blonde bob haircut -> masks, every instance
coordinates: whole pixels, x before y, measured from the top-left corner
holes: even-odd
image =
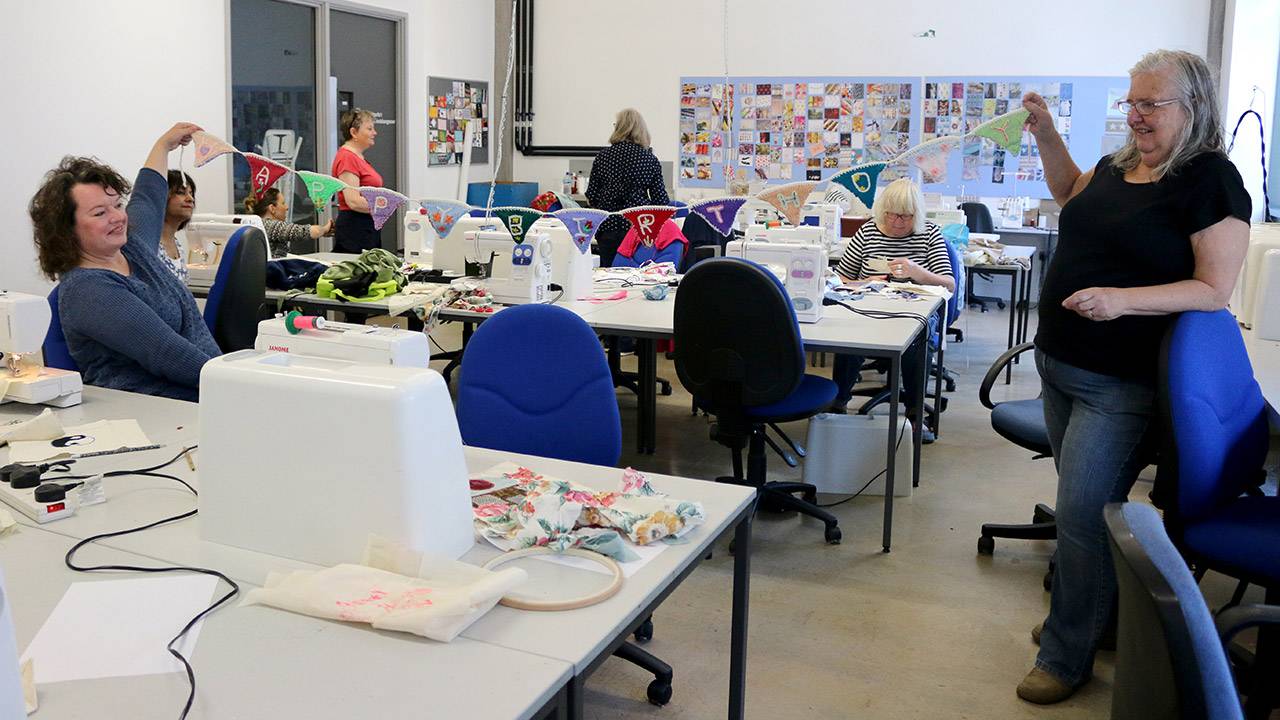
[[[609,139],[610,145],[622,142],[630,142],[646,148],[651,147],[651,137],[643,117],[635,108],[626,108],[618,112],[612,133]]]
[[[1174,147],[1165,160],[1152,170],[1152,178],[1157,181],[1167,175],[1173,175],[1187,162],[1197,155],[1207,152],[1224,153],[1221,116],[1216,87],[1211,71],[1204,60],[1197,55],[1183,51],[1157,50],[1144,55],[1130,70],[1131,76],[1141,73],[1165,73],[1187,118],[1177,137]],[[1134,134],[1130,129],[1127,141],[1111,158],[1112,166],[1124,172],[1134,170],[1142,160],[1136,145]]]
[[[909,214],[913,216],[913,234],[923,234],[926,224],[924,199],[920,187],[910,179],[904,177],[893,182],[880,192],[873,203],[872,214],[876,226],[882,230],[887,227],[884,217],[886,213]]]

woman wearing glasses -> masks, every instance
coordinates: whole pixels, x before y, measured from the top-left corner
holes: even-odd
[[[1125,499],[1147,459],[1143,443],[1153,416],[1158,352],[1172,312],[1223,309],[1231,293],[1247,247],[1251,204],[1239,174],[1223,152],[1219,106],[1214,82],[1204,61],[1191,53],[1160,50],[1147,54],[1133,67],[1128,97],[1117,106],[1127,113],[1128,143],[1084,173],[1074,164],[1043,100],[1033,93],[1023,98],[1050,190],[1061,206],[1059,246],[1047,270],[1039,305],[1036,362],[1042,381],[1045,420],[1058,472],[1056,566],[1049,617],[1031,633],[1040,646],[1036,665],[1017,688],[1019,697],[1039,705],[1062,701],[1090,678],[1095,653],[1115,611],[1116,584],[1102,514],[1104,504]]]

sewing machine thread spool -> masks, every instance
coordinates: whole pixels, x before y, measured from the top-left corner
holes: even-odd
[[[289,312],[284,319],[286,328],[290,334],[296,335],[305,329],[323,330],[325,325],[323,317],[304,315],[295,310]]]

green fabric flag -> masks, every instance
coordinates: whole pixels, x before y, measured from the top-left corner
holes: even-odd
[[[1023,127],[1029,115],[1029,111],[1022,108],[997,117],[975,128],[971,134],[990,139],[1010,153],[1017,154],[1020,150]]]
[[[540,211],[525,207],[497,207],[492,209],[493,215],[499,217],[507,228],[516,244],[522,243],[525,234],[538,219],[545,214]]]
[[[334,177],[310,171],[299,170],[295,173],[302,179],[306,186],[307,192],[314,205],[318,208],[325,206],[336,192],[347,187],[345,183]]]

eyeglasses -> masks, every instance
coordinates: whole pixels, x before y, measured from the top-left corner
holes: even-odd
[[[1179,101],[1179,99],[1166,99],[1168,100],[1150,101],[1146,100],[1136,101],[1130,101],[1126,100],[1118,101],[1115,105],[1116,108],[1127,115],[1132,110],[1136,109],[1140,116],[1150,116],[1156,109]]]
[[[902,222],[911,221],[914,217],[914,213],[903,213],[885,212],[884,215],[886,219]]]

